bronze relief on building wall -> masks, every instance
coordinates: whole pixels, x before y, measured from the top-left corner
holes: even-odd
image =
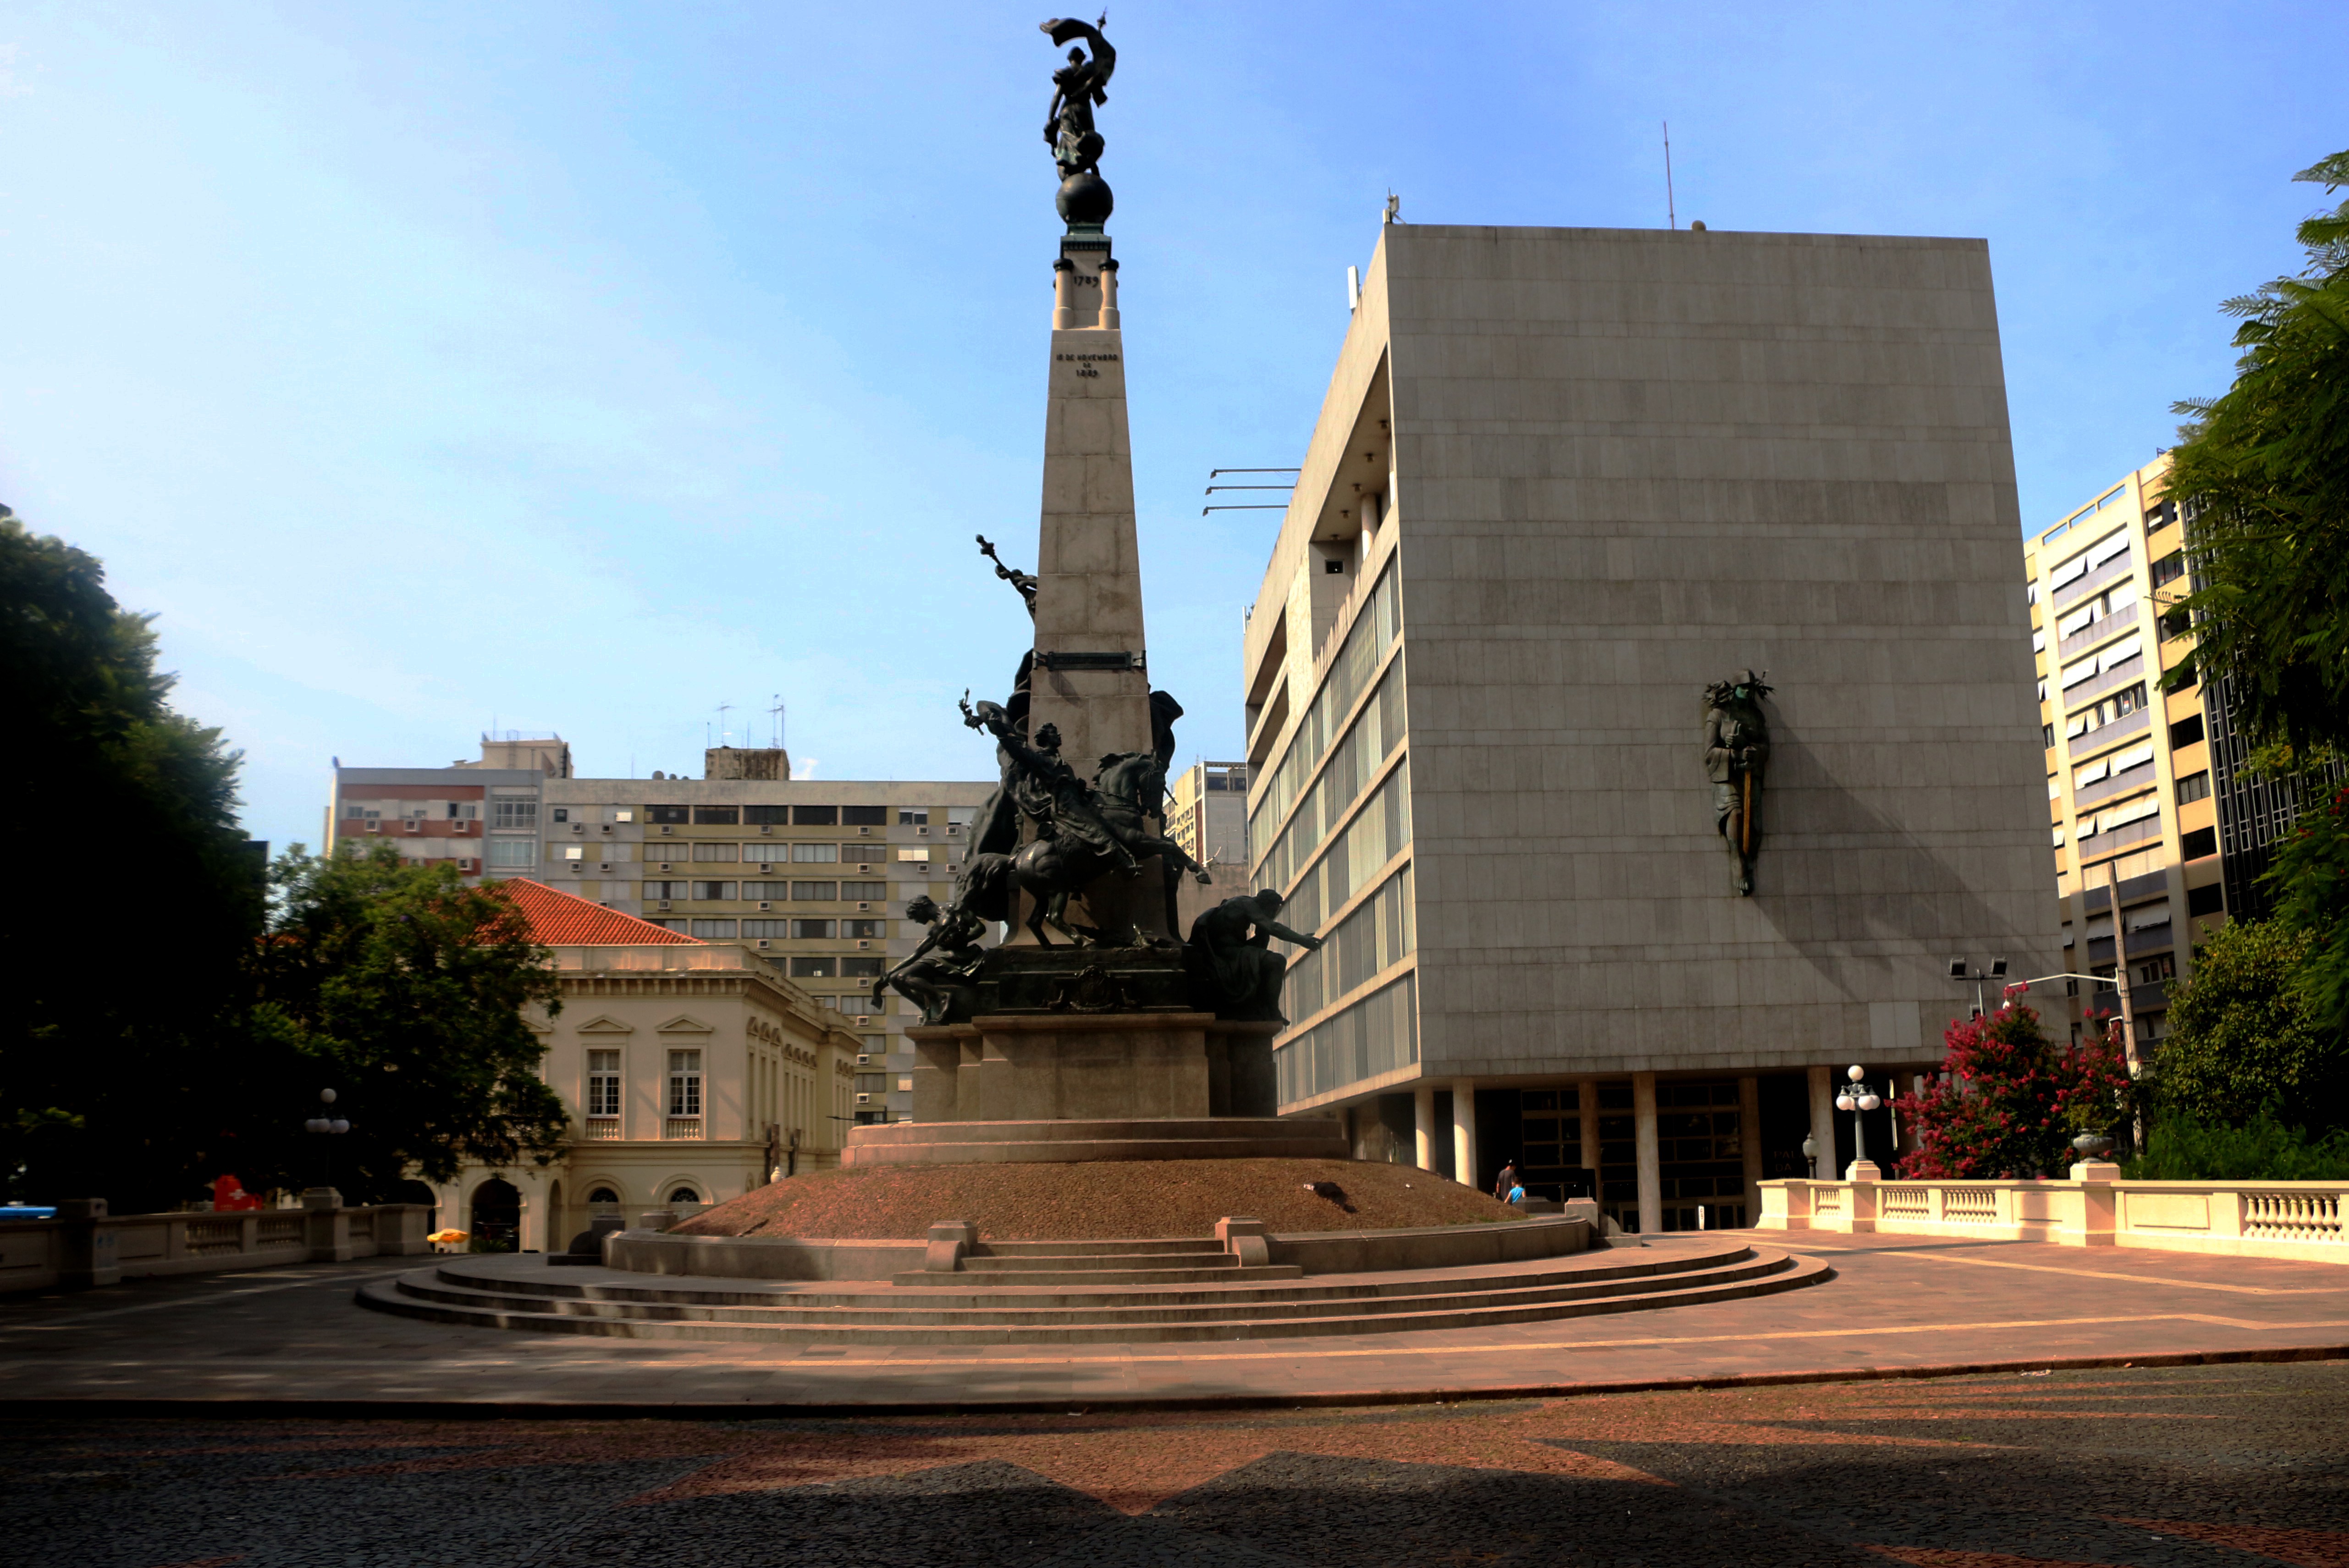
[[[1769,753],[1768,723],[1759,701],[1774,690],[1750,668],[1736,678],[1709,684],[1704,693],[1703,738],[1705,772],[1713,787],[1716,829],[1730,857],[1732,889],[1738,896],[1750,896],[1754,889],[1754,867],[1761,841],[1759,814]]]

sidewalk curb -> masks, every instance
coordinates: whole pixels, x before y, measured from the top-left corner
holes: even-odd
[[[2349,1343],[2313,1345],[1870,1367],[1425,1390],[1371,1389],[1293,1396],[1237,1396],[905,1402],[746,1402],[724,1404],[248,1398],[191,1399],[0,1399],[0,1421],[89,1419],[642,1420],[732,1420],[793,1417],[973,1416],[1030,1414],[1098,1415],[1139,1412],[1299,1409],[1557,1399],[1607,1395],[1835,1383],[1909,1380],[2056,1370],[2131,1369],[2349,1359]]]

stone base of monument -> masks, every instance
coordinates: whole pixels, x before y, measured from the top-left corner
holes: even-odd
[[[908,1122],[857,1127],[851,1132],[841,1159],[844,1167],[898,1165],[1255,1158],[1270,1158],[1345,1159],[1350,1148],[1342,1124],[1331,1117],[1196,1117]]]

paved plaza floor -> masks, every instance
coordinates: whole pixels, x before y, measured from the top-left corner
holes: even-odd
[[[1405,1568],[1448,1563],[1964,1568],[2178,1568],[2349,1564],[2349,1363],[2334,1361],[1992,1375],[1342,1409],[596,1420],[62,1417],[0,1421],[0,1562],[80,1568],[274,1568],[298,1563],[426,1568],[761,1567],[1088,1568]]]
[[[1756,1244],[1785,1246],[1831,1262],[1837,1277],[1820,1285],[1753,1299],[1480,1329],[1225,1343],[887,1349],[541,1335],[427,1323],[361,1310],[350,1299],[358,1282],[425,1261],[394,1260],[140,1282],[84,1294],[0,1302],[0,1399],[36,1412],[114,1400],[159,1414],[212,1401],[272,1404],[344,1415],[506,1406],[517,1412],[603,1414],[1000,1407],[1058,1410],[1145,1405],[1374,1403],[1413,1398],[1544,1395],[1743,1380],[1903,1374],[1965,1367],[2013,1370],[2248,1356],[2349,1354],[2349,1267],[2138,1251],[1905,1237],[1756,1234]]]

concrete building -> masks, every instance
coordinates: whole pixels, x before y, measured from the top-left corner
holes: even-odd
[[[454,857],[468,879],[533,875],[576,897],[706,942],[732,942],[775,960],[790,978],[862,1041],[854,1115],[864,1121],[911,1116],[913,1056],[902,1031],[918,1017],[894,993],[875,1002],[871,981],[916,946],[925,929],[903,918],[905,902],[923,892],[944,902],[962,859],[968,823],[993,786],[988,782],[822,782],[790,779],[787,759],[714,747],[704,779],[603,780],[471,763],[440,769],[336,769],[329,841],[391,836],[412,858]]]
[[[1249,866],[1247,800],[1248,769],[1245,763],[1200,761],[1170,780],[1167,834],[1200,864]]]
[[[596,1214],[634,1215],[660,1207],[689,1212],[765,1184],[774,1174],[836,1167],[854,1104],[858,1041],[837,1014],[785,978],[781,964],[730,943],[700,942],[523,877],[504,882],[539,940],[551,949],[561,988],[561,1010],[531,1009],[526,1020],[549,1048],[541,1071],[572,1114],[572,1137],[564,1154],[544,1166],[527,1158],[498,1169],[470,1161],[452,1181],[431,1189],[443,1222],[528,1251],[559,1250]]]
[[[1830,1075],[1858,1062],[1899,1091],[1866,1129],[1879,1158],[1962,997],[1945,977],[1953,954],[2045,973],[2061,951],[2047,877],[2023,593],[2013,571],[2019,521],[1987,246],[1971,239],[1388,225],[1380,237],[1244,641],[1255,871],[1327,945],[1294,962],[1277,1051],[1283,1112],[1342,1108],[1361,1154],[1402,1158],[1484,1185],[1513,1154],[1538,1190],[1590,1190],[1626,1226],[1651,1231],[1753,1218],[1758,1179],[1806,1173],[1801,1140],[1815,1132],[1838,1166],[1853,1150],[1852,1117],[1832,1111]],[[1747,668],[1769,672],[1771,752],[1753,896],[1733,894],[1701,738],[1705,687]]]

